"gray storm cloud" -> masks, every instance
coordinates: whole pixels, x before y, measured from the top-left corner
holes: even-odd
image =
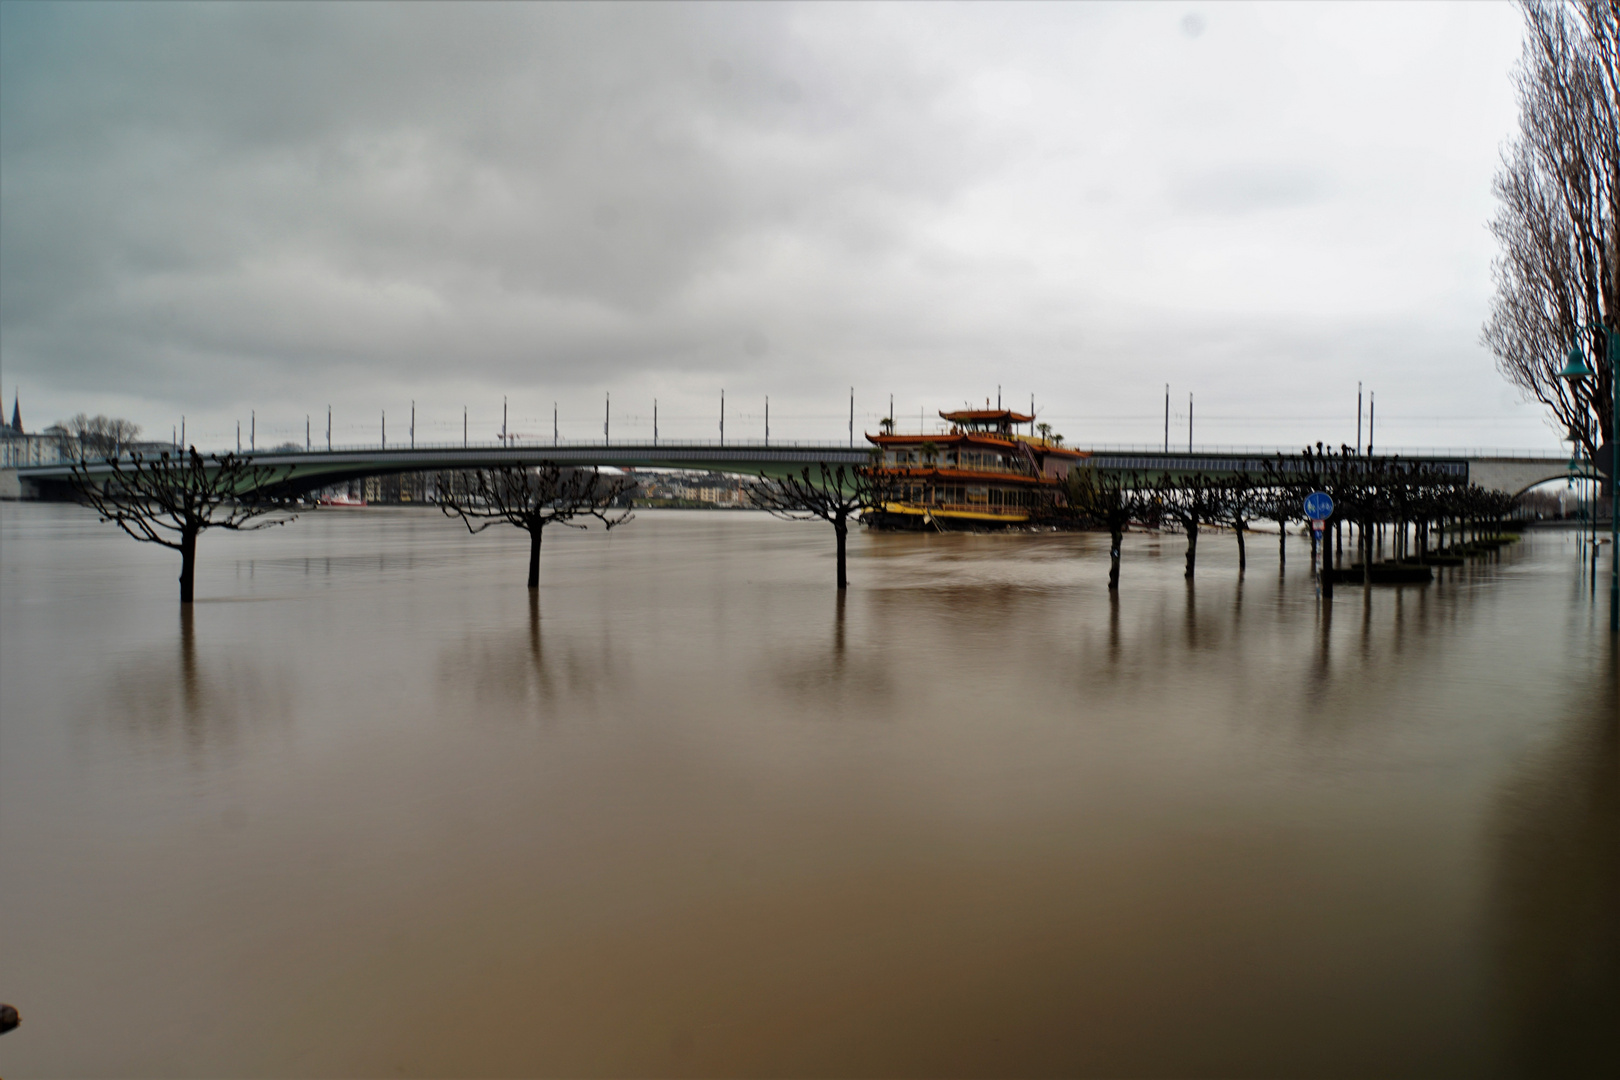
[[[1250,7],[647,5],[4,5],[0,17],[0,353],[6,387],[61,413],[106,405],[162,429],[182,410],[219,430],[250,407],[284,425],[335,400],[352,414],[417,399],[442,413],[473,399],[486,414],[503,391],[536,415],[560,397],[582,416],[606,389],[627,401],[663,396],[670,425],[700,414],[723,385],[739,396],[768,394],[789,433],[831,437],[847,386],[861,386],[863,416],[897,393],[912,411],[991,393],[998,382],[1121,439],[1169,380],[1248,416],[1322,413],[1314,395],[1387,372],[1419,399],[1464,377],[1477,387],[1460,409],[1537,429],[1504,399],[1474,339],[1489,285],[1483,223],[1496,144],[1512,120],[1505,73],[1517,49],[1512,13],[1335,9],[1278,13]],[[1435,64],[1468,85],[1435,89]]]

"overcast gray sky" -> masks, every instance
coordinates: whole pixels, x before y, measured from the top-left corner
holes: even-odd
[[[31,429],[78,411],[122,413],[164,437],[184,412],[193,442],[222,444],[257,410],[260,445],[302,437],[307,413],[321,442],[330,403],[338,442],[374,441],[385,408],[391,440],[403,437],[414,398],[420,441],[460,439],[465,405],[474,439],[494,436],[506,394],[515,431],[549,437],[555,400],[565,437],[600,437],[604,394],[612,392],[615,436],[649,434],[655,396],[664,437],[713,437],[723,387],[731,437],[759,435],[767,393],[775,438],[842,438],[851,385],[860,429],[873,430],[892,393],[899,419],[995,395],[1040,409],[1073,443],[1158,442],[1167,381],[1183,442],[1187,394],[1194,391],[1200,444],[1354,440],[1356,381],[1377,392],[1382,445],[1556,447],[1538,408],[1520,402],[1477,341],[1490,296],[1492,174],[1516,116],[1509,75],[1520,49],[1518,13],[1498,4],[496,4],[4,4],[0,10],[0,379]]]

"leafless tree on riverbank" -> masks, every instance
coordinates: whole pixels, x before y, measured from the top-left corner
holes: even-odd
[[[1491,227],[1502,248],[1494,267],[1497,294],[1482,339],[1497,356],[1499,370],[1522,390],[1545,405],[1593,460],[1600,443],[1614,439],[1610,403],[1615,378],[1601,326],[1620,333],[1620,72],[1620,3],[1615,0],[1520,0],[1527,28],[1523,56],[1515,78],[1520,102],[1520,131],[1508,148],[1494,184],[1500,206]],[[1581,345],[1598,377],[1573,384],[1559,377],[1568,348]]]
[[[231,454],[202,456],[192,447],[186,454],[107,459],[108,473],[83,462],[74,465],[70,480],[78,500],[96,511],[103,521],[113,522],[135,539],[175,549],[181,553],[180,603],[193,603],[196,542],[200,532],[213,528],[247,531],[288,523],[292,518],[265,519],[265,515],[287,508],[288,503],[270,494],[286,477],[289,469],[254,465],[250,460]]]
[[[610,530],[633,519],[633,508],[618,505],[636,486],[630,478],[605,476],[595,469],[567,469],[549,462],[533,467],[512,465],[437,475],[438,502],[445,515],[458,517],[474,535],[496,524],[506,523],[527,531],[531,539],[527,587],[539,588],[539,565],[544,528],[557,524],[584,529],[593,518]]]
[[[140,426],[121,418],[80,413],[54,426],[63,432],[58,439],[59,452],[66,460],[76,462],[104,459],[121,456],[140,434]]]

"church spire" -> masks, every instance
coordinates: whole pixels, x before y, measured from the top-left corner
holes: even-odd
[[[22,434],[22,427],[20,417],[20,391],[14,393],[14,406],[10,425],[17,434]],[[3,404],[0,404],[0,408],[3,408]]]

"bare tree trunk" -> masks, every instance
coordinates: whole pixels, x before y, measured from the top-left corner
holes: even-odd
[[[527,585],[528,589],[539,589],[539,569],[543,529],[539,528],[529,530],[530,538],[530,552]]]
[[[1117,592],[1120,572],[1123,525],[1119,523],[1113,523],[1110,530],[1111,542],[1110,558],[1109,587],[1110,592]]]
[[[1279,567],[1283,569],[1286,565],[1286,521],[1279,520]]]
[[[1360,546],[1362,550],[1363,582],[1364,588],[1371,585],[1371,570],[1373,551],[1373,536],[1364,521],[1358,531]]]
[[[847,527],[844,514],[839,514],[834,523],[837,541],[836,545],[837,551],[837,588],[841,590],[847,588],[846,561],[846,553]]]
[[[1239,570],[1240,578],[1245,574],[1246,568],[1245,522],[1240,520],[1235,523],[1235,527],[1239,556]]]
[[[1186,561],[1185,577],[1190,580],[1194,578],[1198,532],[1198,521],[1194,519],[1187,524],[1188,543]]]
[[[192,525],[182,530],[180,549],[182,560],[182,566],[179,579],[180,587],[180,603],[184,605],[194,603],[194,578],[196,545],[198,530]]]

